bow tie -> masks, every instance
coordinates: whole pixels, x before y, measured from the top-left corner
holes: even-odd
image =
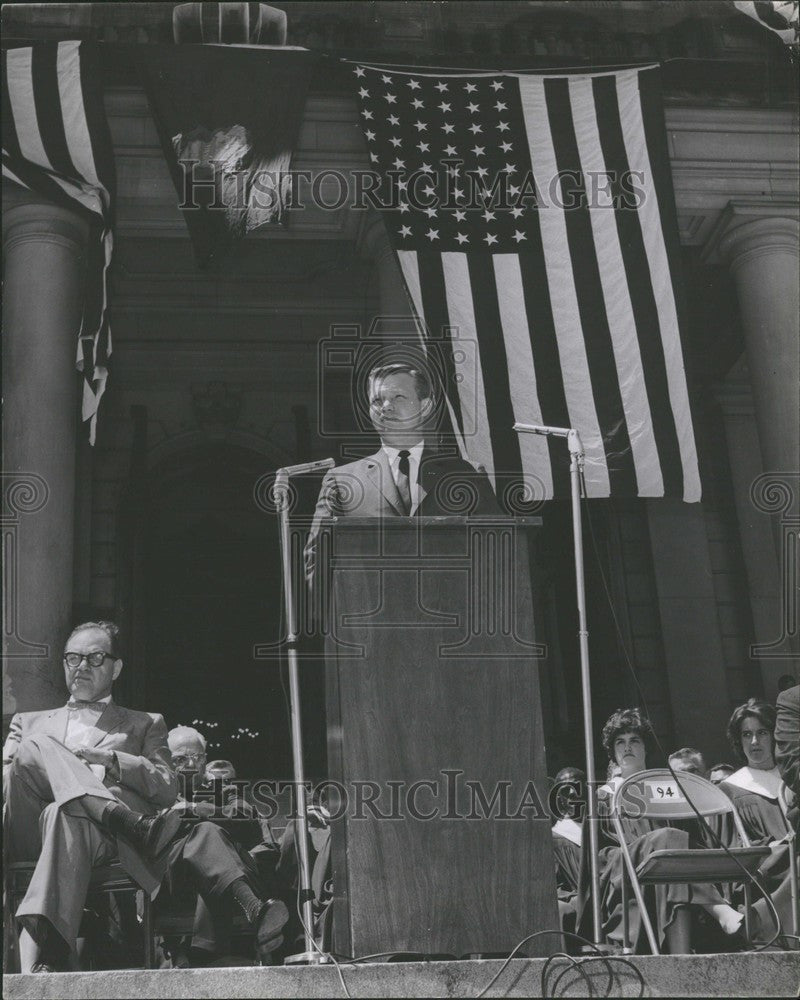
[[[90,708],[102,711],[106,708],[106,703],[102,701],[94,701],[71,699],[67,704],[67,708],[70,710],[80,710]]]

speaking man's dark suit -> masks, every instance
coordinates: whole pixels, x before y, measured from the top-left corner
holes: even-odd
[[[316,545],[322,521],[332,516],[377,517],[404,516],[403,504],[391,470],[387,453],[382,448],[374,454],[330,470],[323,480],[305,550],[306,573],[309,578],[313,574]],[[475,515],[497,515],[501,513],[487,476],[458,455],[450,454],[426,442],[421,455],[418,476],[418,505],[410,512],[416,516]]]
[[[143,889],[152,895],[159,886],[166,866],[166,857],[149,860],[123,839],[113,837],[89,818],[79,802],[84,795],[124,804],[137,813],[151,814],[174,803],[178,786],[167,743],[167,728],[162,716],[123,708],[111,701],[97,720],[83,745],[113,751],[118,761],[119,781],[107,776],[102,780],[64,745],[68,722],[68,708],[16,714],[12,719],[9,735],[3,749],[4,823],[8,858],[12,861],[37,861],[27,894],[17,912],[17,916],[45,916],[73,950],[93,866],[102,866],[118,856],[121,864]]]

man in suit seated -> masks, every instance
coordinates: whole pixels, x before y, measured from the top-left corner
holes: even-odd
[[[369,374],[367,384],[370,419],[381,440],[381,447],[376,453],[330,470],[323,481],[305,551],[306,575],[311,580],[315,566],[317,541],[323,519],[333,516],[377,517],[494,514],[501,513],[487,476],[458,455],[453,447],[449,452],[436,444],[431,427],[437,401],[427,372],[408,363],[400,362],[374,368]]]
[[[256,961],[270,965],[274,953],[283,943],[282,930],[289,916],[284,902],[271,897],[269,880],[265,879],[249,850],[261,844],[262,830],[254,807],[245,801],[235,786],[229,786],[229,793],[206,780],[206,742],[201,733],[190,727],[180,726],[170,731],[168,737],[171,754],[182,785],[181,794],[173,808],[180,821],[180,828],[168,851],[169,867],[163,891],[158,900],[159,913],[194,912],[193,931],[189,942],[176,935],[166,939],[173,965],[206,965],[228,949],[235,914],[239,911],[256,935]]]
[[[124,666],[118,647],[119,628],[109,621],[78,624],[67,639],[63,658],[69,701],[63,708],[15,714],[3,751],[4,833],[9,862],[36,862],[31,882],[16,915],[23,928],[20,937],[20,963],[22,972],[48,972],[66,968],[73,956],[92,870],[118,859],[128,873],[146,892],[155,893],[166,866],[165,848],[177,830],[181,818],[169,810],[176,797],[177,781],[169,755],[166,726],[161,715],[129,710],[113,703],[112,686]]]

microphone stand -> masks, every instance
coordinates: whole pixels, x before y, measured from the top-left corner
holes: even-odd
[[[297,790],[297,816],[296,837],[299,865],[298,876],[304,938],[304,951],[284,958],[284,964],[323,964],[332,961],[315,942],[313,932],[313,903],[314,893],[312,888],[308,846],[308,814],[306,801],[297,643],[298,639],[292,568],[289,516],[289,481],[291,477],[330,469],[336,464],[332,458],[279,469],[275,476],[274,493],[280,509],[279,531],[282,565],[282,581],[287,633],[286,646],[289,669],[289,692],[294,785]]]
[[[570,454],[570,470],[571,496],[578,619],[578,631],[581,667],[583,714],[586,763],[590,874],[594,942],[597,947],[604,947],[600,905],[598,850],[598,832],[596,822],[596,773],[594,755],[588,639],[586,615],[585,586],[580,499],[580,482],[584,464],[585,455],[579,434],[576,429],[523,424],[518,422],[512,428],[519,433],[527,433],[565,438]]]

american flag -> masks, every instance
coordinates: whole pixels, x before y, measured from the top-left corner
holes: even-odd
[[[9,49],[2,52],[2,153],[3,177],[87,218],[91,225],[86,268],[86,284],[83,313],[79,332],[76,364],[83,377],[82,416],[88,423],[91,444],[95,441],[97,411],[106,383],[112,344],[107,311],[107,274],[113,252],[112,209],[115,180],[113,153],[102,97],[101,77],[92,46],[75,40]]]
[[[356,65],[354,71],[361,123],[373,168],[380,176],[377,198],[424,335],[445,345],[449,409],[461,450],[500,484],[524,482],[546,497],[569,496],[568,457],[563,441],[514,433],[514,421],[578,429],[586,451],[585,476],[588,496],[668,496],[700,500],[700,484],[678,322],[679,249],[657,68],[556,76],[506,74],[432,75]]]

